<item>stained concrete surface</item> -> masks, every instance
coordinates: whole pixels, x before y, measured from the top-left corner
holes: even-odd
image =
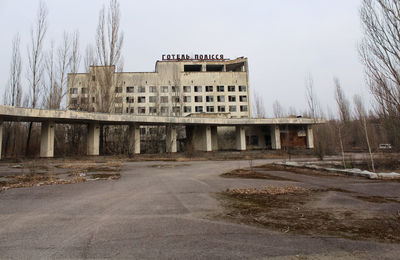
[[[396,259],[400,252],[400,246],[396,244],[380,243],[372,241],[359,241],[327,236],[308,236],[287,234],[256,227],[214,220],[211,216],[222,210],[212,193],[235,187],[254,187],[274,184],[279,185],[293,184],[293,182],[253,179],[233,179],[221,178],[219,174],[237,168],[249,167],[249,161],[199,161],[195,162],[124,162],[120,180],[97,181],[67,185],[58,185],[13,189],[0,193],[0,257],[20,259],[33,258],[80,258],[191,259],[232,259],[277,257],[277,259],[295,259],[300,256],[308,256],[314,259],[338,257],[343,258],[388,258]],[[332,182],[336,185],[350,187],[360,192],[377,192],[382,191],[391,196],[400,196],[399,183],[380,182],[348,178],[337,178]],[[284,173],[291,178],[305,178],[305,186],[320,187],[331,181],[312,176],[294,175],[290,173]],[[258,160],[251,163],[259,165],[272,160]]]

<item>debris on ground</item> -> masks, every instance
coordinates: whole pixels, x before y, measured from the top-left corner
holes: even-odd
[[[257,188],[237,189],[238,188],[231,189],[227,189],[226,192],[232,194],[243,194],[250,195],[254,194],[263,195],[261,194],[273,195],[290,194],[309,191],[310,190],[301,187],[295,186],[286,186],[282,187],[272,186],[264,186],[266,187]]]

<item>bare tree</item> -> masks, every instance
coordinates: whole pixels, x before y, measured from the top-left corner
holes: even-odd
[[[370,157],[371,165],[373,172],[375,172],[374,160],[373,155],[371,148],[369,134],[368,135],[367,118],[367,113],[365,109],[360,95],[355,95],[354,98],[355,110],[356,116],[358,119],[361,125],[364,132],[365,138],[367,145]]]
[[[12,56],[10,64],[10,71],[8,83],[8,88],[6,88],[6,99],[4,103],[7,105],[16,106],[20,106],[21,104],[22,91],[21,86],[21,76],[22,66],[20,50],[20,38],[18,34],[14,38],[12,44]]]
[[[363,62],[368,81],[367,82],[372,93],[378,104],[378,112],[384,124],[389,139],[398,147],[400,146],[400,133],[398,130],[400,127],[400,5],[398,0],[362,0],[360,14],[364,36],[359,48],[359,53]]]
[[[253,110],[253,116],[256,118],[264,118],[266,117],[266,113],[264,103],[262,98],[260,94],[256,92],[253,92],[253,107],[252,112]]]
[[[348,122],[350,121],[350,118],[349,103],[345,96],[340,84],[340,82],[338,78],[334,78],[335,90],[335,98],[338,108],[340,119],[337,129],[338,129],[339,141],[342,157],[343,167],[346,168],[343,137],[344,137],[343,130]]]
[[[31,29],[31,42],[28,48],[28,68],[27,79],[29,83],[30,104],[29,105],[33,108],[37,107],[40,94],[40,87],[42,83],[43,77],[43,58],[43,50],[44,38],[46,34],[47,28],[47,9],[44,3],[40,2],[35,24]],[[32,127],[32,121],[29,126],[27,141],[26,146],[26,155],[29,151],[30,140]]]
[[[284,109],[279,102],[280,101],[275,100],[273,104],[273,113],[275,118],[280,118],[284,116],[285,114]]]

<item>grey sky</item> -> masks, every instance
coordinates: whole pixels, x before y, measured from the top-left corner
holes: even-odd
[[[257,92],[262,96],[268,113],[272,116],[272,104],[276,99],[285,107],[293,106],[299,111],[306,110],[305,91],[305,78],[308,73],[313,74],[316,93],[323,107],[331,106],[334,110],[333,77],[338,76],[349,100],[357,92],[368,98],[368,93],[364,81],[363,69],[358,59],[357,44],[361,38],[358,12],[360,0],[306,0],[259,1],[211,0],[193,1],[181,0],[157,1],[136,1],[120,0],[122,16],[122,28],[125,34],[124,52],[124,71],[153,71],[155,62],[164,53],[223,53],[226,58],[245,56],[249,58],[250,89]],[[58,42],[61,38],[63,31],[79,30],[82,53],[87,44],[94,42],[95,33],[99,10],[106,1],[48,0],[46,4],[49,12],[48,22],[49,28],[46,40]],[[3,94],[8,78],[12,38],[19,31],[22,40],[21,51],[25,59],[31,24],[35,19],[39,0],[0,0],[0,23],[2,30],[0,41],[0,90]],[[26,63],[24,59],[24,73],[26,70]]]

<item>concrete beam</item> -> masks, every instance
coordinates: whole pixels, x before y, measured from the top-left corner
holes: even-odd
[[[4,121],[0,120],[0,160],[2,157],[2,145],[3,129],[3,122]]]
[[[100,137],[100,125],[97,123],[90,123],[92,124],[88,124],[87,144],[87,155],[99,155]]]
[[[40,157],[44,157],[49,158],[54,156],[54,139],[55,127],[55,123],[51,121],[41,122],[41,140],[40,153]]]
[[[218,149],[218,135],[217,126],[211,126],[211,139],[212,151],[217,151]]]
[[[140,125],[136,124],[130,124],[129,127],[128,131],[129,137],[129,153],[130,155],[135,154],[140,154]]]
[[[242,126],[236,126],[236,149],[240,151],[242,151],[246,150],[246,143],[245,128]]]
[[[272,149],[278,150],[281,149],[280,129],[279,126],[280,125],[271,125],[270,128],[271,139],[271,143]]]
[[[306,134],[307,142],[307,147],[308,149],[312,149],[314,148],[314,144],[313,133],[312,125],[307,125],[307,130]]]
[[[176,136],[177,138],[176,126],[175,126],[170,125],[166,126],[166,152],[171,153],[176,153],[177,151],[177,141]]]
[[[194,150],[201,151],[212,151],[211,129],[211,127],[209,126],[199,125],[194,127],[193,135],[192,139]]]

